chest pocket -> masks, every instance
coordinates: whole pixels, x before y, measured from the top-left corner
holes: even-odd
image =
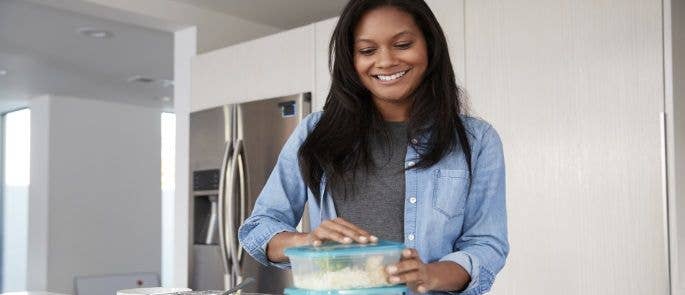
[[[469,183],[468,174],[468,170],[452,170],[440,169],[433,172],[434,174],[433,208],[437,211],[449,218],[452,218],[463,215],[465,206]]]

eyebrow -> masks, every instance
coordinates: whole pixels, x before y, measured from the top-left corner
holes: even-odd
[[[407,30],[400,32],[396,34],[391,38],[393,39],[398,37],[398,36],[407,34],[408,35],[414,35],[413,33],[408,30]],[[374,40],[368,39],[360,38],[356,40],[355,39],[355,43],[360,42],[374,42]]]

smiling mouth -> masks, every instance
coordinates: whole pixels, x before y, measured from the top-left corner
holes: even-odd
[[[390,75],[372,75],[375,79],[383,81],[392,81],[400,78],[403,77],[406,73],[410,71],[411,70],[406,70]]]

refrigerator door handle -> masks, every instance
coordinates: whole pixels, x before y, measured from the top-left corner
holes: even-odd
[[[242,138],[239,142],[239,151],[238,155],[239,163],[240,198],[240,219],[241,225],[247,217],[249,202],[248,204],[249,188],[249,180],[246,173],[247,169],[247,160],[245,154],[245,150]],[[240,245],[238,240],[236,238],[236,246],[238,250],[237,257],[237,263],[242,266],[242,264],[245,253],[243,249]]]
[[[227,237],[226,242],[228,246],[232,264],[231,267],[232,271],[230,275],[231,281],[231,287],[240,282],[241,276],[239,261],[238,255],[243,252],[239,250],[237,235],[235,229],[236,225],[235,224],[236,217],[242,217],[239,210],[245,211],[236,207],[236,189],[235,185],[237,184],[242,186],[242,182],[239,178],[238,172],[242,162],[240,156],[244,148],[242,142],[239,138],[236,142],[234,147],[230,171],[230,180],[228,183],[228,204],[226,221],[227,219]],[[242,193],[243,188],[239,187]],[[238,206],[242,207],[242,203]]]
[[[233,162],[231,158],[232,152],[232,143],[230,140],[225,142],[223,157],[220,172],[218,201],[219,237],[219,243],[222,260],[222,264],[224,271],[224,280],[225,288],[229,288],[232,287],[230,280],[227,277],[231,272],[229,267],[230,261],[226,236],[226,208],[226,182],[227,170],[229,162]]]

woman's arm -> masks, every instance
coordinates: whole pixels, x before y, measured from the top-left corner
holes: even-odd
[[[270,262],[280,263],[287,262],[288,260],[284,253],[284,249],[291,247],[306,245],[308,244],[308,234],[304,233],[288,232],[281,232],[273,237],[270,241],[267,246],[267,255]]]

